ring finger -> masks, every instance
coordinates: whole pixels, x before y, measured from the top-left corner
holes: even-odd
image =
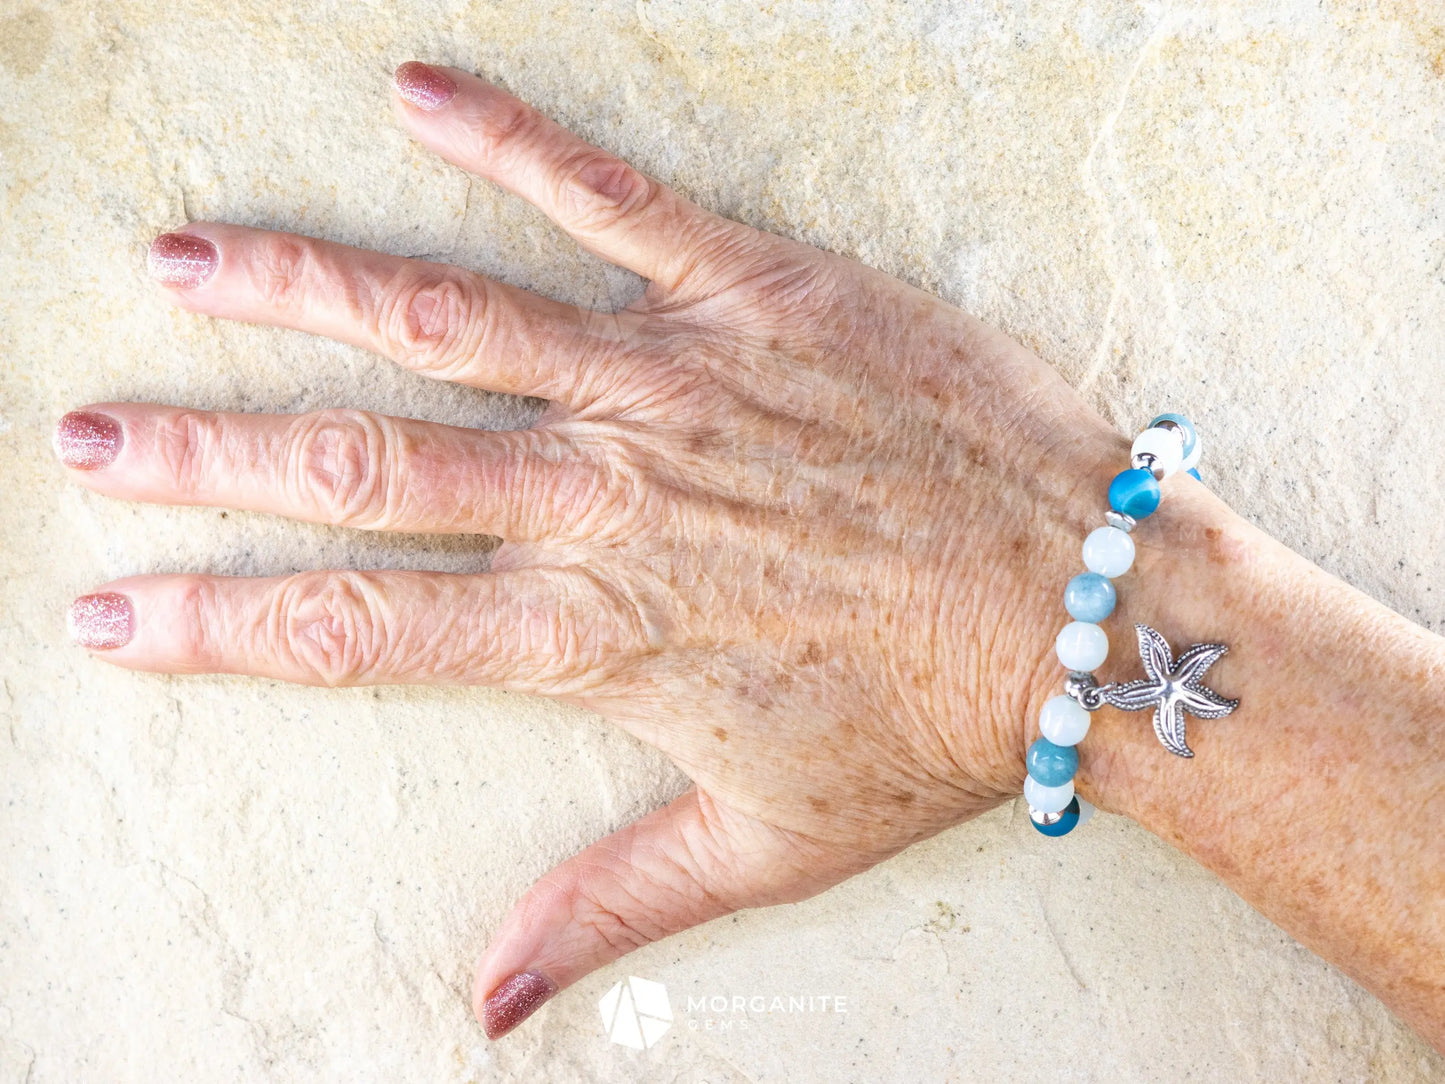
[[[628,507],[627,474],[608,468],[609,456],[585,454],[567,423],[522,430],[482,431],[349,410],[330,410],[296,416],[220,413],[138,403],[110,403],[66,414],[56,430],[57,453],[81,483],[106,495],[155,503],[216,506],[263,512],[346,527],[426,533],[480,533],[515,541],[562,543],[609,537],[614,526],[610,510]]]

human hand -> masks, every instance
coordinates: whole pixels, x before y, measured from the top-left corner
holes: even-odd
[[[97,404],[62,420],[56,447],[76,478],[97,491],[131,500],[229,506],[375,530],[486,533],[504,538],[488,572],[475,575],[340,571],[261,579],[180,575],[125,578],[74,604],[74,634],[116,664],[153,671],[247,673],[309,683],[471,683],[554,697],[592,709],[668,754],[697,784],[674,803],[593,846],[541,879],[505,920],[476,970],[475,1010],[494,1039],[554,992],[637,946],[740,908],[802,899],[1019,793],[1038,706],[1058,689],[1059,590],[1128,444],[1032,353],[941,300],[849,260],[709,214],[470,74],[407,64],[398,72],[398,117],[427,147],[534,203],[589,250],[650,280],[643,297],[618,313],[586,312],[462,270],[267,231],[199,222],[155,242],[149,266],[176,302],[198,313],[297,328],[368,347],[428,376],[551,401],[530,429],[491,433],[343,410],[291,417],[223,414],[131,403]]]

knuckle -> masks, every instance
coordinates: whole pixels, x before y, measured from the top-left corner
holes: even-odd
[[[620,956],[631,952],[665,936],[662,932],[653,932],[618,912],[607,908],[593,900],[587,899],[580,902],[574,911],[574,918],[578,926],[591,932],[597,939],[606,944],[613,954]]]
[[[604,152],[588,150],[585,155],[560,171],[560,188],[556,200],[571,227],[586,232],[601,232],[639,215],[659,199],[663,190],[661,185],[621,160]]]
[[[201,488],[215,454],[217,439],[215,416],[199,411],[178,411],[157,424],[153,434],[155,453],[174,492],[181,494],[194,494]]]
[[[301,241],[285,237],[273,237],[260,248],[250,266],[250,277],[257,294],[266,304],[281,310],[294,310],[303,303],[304,285],[311,260],[307,246]]]
[[[564,599],[557,607],[528,607],[520,614],[518,657],[533,660],[538,669],[555,678],[576,676],[597,672],[603,659],[608,655],[595,616],[573,612],[573,608]]]
[[[600,536],[615,545],[658,534],[666,520],[660,506],[664,499],[663,488],[653,483],[644,465],[630,455],[619,454],[603,462],[597,475],[588,479],[589,484],[585,490],[569,494],[576,509],[578,524],[595,537]]]
[[[330,686],[354,684],[376,671],[387,655],[390,634],[377,583],[366,574],[354,572],[334,573],[304,573],[286,578],[275,596],[274,613],[268,624],[276,641],[272,649],[306,678]]]
[[[483,160],[503,168],[508,165],[508,159],[520,155],[531,141],[539,116],[534,109],[512,96],[498,94],[491,99],[469,131],[475,150]]]
[[[625,879],[613,877],[611,870],[604,867],[592,874],[584,869],[577,878],[572,891],[566,894],[570,899],[573,920],[578,927],[589,931],[616,955],[624,955],[666,936],[670,931],[661,914],[645,900],[629,889]]]
[[[629,437],[618,433],[601,448],[586,430],[557,426],[549,430],[525,430],[525,440],[507,459],[509,463],[505,492],[514,493],[516,507],[534,510],[534,529],[567,536],[569,540],[622,544],[641,534],[654,534],[666,527],[665,486],[657,481],[650,465],[652,454]]]
[[[611,877],[605,866],[594,876],[581,872],[571,897],[574,922],[590,931],[618,954],[623,954],[735,909],[731,903],[714,897],[695,878],[694,873],[664,851],[651,856],[645,869],[632,865],[629,876]]]
[[[485,660],[507,659],[507,681],[553,695],[580,695],[608,687],[629,670],[647,648],[642,621],[630,597],[579,565],[547,570],[534,586],[524,587],[525,577],[515,580],[502,611],[470,626],[461,646],[466,658]]]
[[[392,482],[399,442],[388,440],[387,427],[381,418],[363,411],[334,409],[302,416],[293,427],[289,459],[293,485],[301,505],[314,510],[325,522],[347,527],[370,528],[385,526],[394,518],[393,502],[402,490]]]
[[[560,600],[551,625],[546,631],[545,646],[558,673],[572,678],[581,685],[597,687],[607,684],[632,666],[637,658],[654,648],[656,620],[649,621],[642,602],[635,594],[589,571],[578,568],[574,573],[575,581],[570,585],[563,581],[557,587]]]
[[[431,375],[447,376],[463,365],[475,351],[487,309],[485,290],[479,282],[466,284],[452,279],[413,277],[395,287],[380,316],[380,335],[392,356],[408,367]]]
[[[606,643],[599,622],[588,621],[584,614],[572,614],[565,608],[559,618],[548,622],[544,632],[545,638],[541,646],[557,670],[564,674],[579,675],[601,672],[603,662],[612,654]]]
[[[184,576],[178,584],[180,621],[176,633],[179,653],[187,664],[201,670],[210,670],[218,667],[222,657],[211,630],[224,625],[225,615],[222,611],[222,599],[216,583],[208,577],[198,576]]]
[[[840,265],[831,255],[814,251],[799,253],[790,246],[776,244],[770,237],[766,243],[742,254],[727,266],[725,273],[733,285],[749,296],[759,299],[774,322],[804,334],[831,333],[840,326],[848,326],[856,320],[849,310],[850,295],[843,289]],[[797,315],[805,312],[809,318],[804,325],[798,326]]]

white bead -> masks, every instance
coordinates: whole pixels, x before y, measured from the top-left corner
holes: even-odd
[[[1065,626],[1056,637],[1056,652],[1060,661],[1067,670],[1094,671],[1106,660],[1108,652],[1108,639],[1103,629],[1097,624],[1075,621]]]
[[[1069,695],[1058,695],[1047,700],[1038,719],[1041,735],[1058,746],[1072,746],[1078,744],[1087,734],[1090,723],[1090,713]]]
[[[1082,797],[1078,797],[1079,811],[1079,819],[1075,826],[1075,830],[1083,826],[1092,816],[1095,811],[1095,807]]]
[[[1131,450],[1131,457],[1143,453],[1154,455],[1153,469],[1157,472],[1161,471],[1164,478],[1180,470],[1183,458],[1182,441],[1176,430],[1160,428],[1145,429],[1134,441]]]
[[[1200,461],[1202,454],[1202,442],[1196,430],[1194,447],[1188,456],[1181,462],[1181,470],[1187,471],[1196,467]]]
[[[1110,526],[1095,528],[1086,538],[1083,545],[1083,560],[1089,570],[1111,579],[1127,572],[1132,565],[1135,555],[1135,545],[1128,532]]]
[[[1024,784],[1024,796],[1028,805],[1039,812],[1052,813],[1063,811],[1074,798],[1074,781],[1070,779],[1060,786],[1050,787],[1040,784],[1030,776],[1026,776]]]

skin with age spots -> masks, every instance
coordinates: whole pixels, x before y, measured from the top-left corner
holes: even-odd
[[[459,71],[406,64],[397,75],[396,115],[416,138],[449,160],[530,200],[588,249],[647,278],[643,297],[618,313],[588,312],[452,267],[237,226],[196,222],[157,241],[150,266],[170,299],[196,313],[298,328],[370,348],[423,375],[551,401],[531,429],[487,433],[342,409],[292,417],[224,414],[136,403],[96,404],[62,422],[56,446],[76,482],[119,498],[243,508],[372,530],[487,533],[504,539],[485,574],[329,571],[266,579],[147,575],[109,583],[74,619],[107,661],[143,670],[256,674],[306,683],[458,682],[551,696],[594,710],[670,755],[697,787],[544,876],[498,928],[475,973],[476,1015],[493,1038],[516,1026],[557,991],[637,946],[738,909],[802,899],[1018,794],[1039,710],[1063,676],[1053,650],[1062,590],[1129,444],[1031,352],[945,302],[855,262],[712,215],[477,78]],[[1359,978],[1439,1045],[1445,1035],[1445,848],[1428,812],[1445,783],[1437,758],[1401,756],[1441,722],[1445,645],[1263,537],[1190,477],[1169,479],[1167,505],[1135,533],[1138,554],[1111,628],[1146,619],[1173,643],[1224,638],[1232,648],[1210,677],[1241,709],[1190,734],[1200,756],[1181,767],[1133,717],[1105,708],[1082,746],[1078,791],[1195,854],[1284,927]]]

